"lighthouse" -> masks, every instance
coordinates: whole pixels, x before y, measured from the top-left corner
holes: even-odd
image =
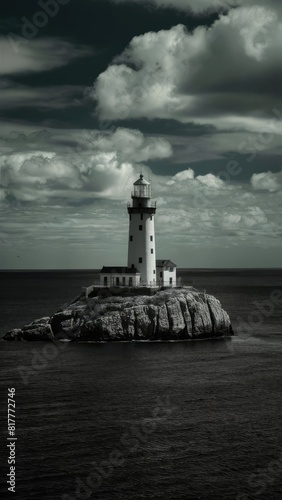
[[[156,290],[160,287],[177,287],[176,266],[170,259],[156,260],[155,227],[154,220],[156,212],[156,202],[151,200],[151,186],[141,173],[139,178],[133,185],[134,188],[131,194],[131,201],[127,205],[129,220],[128,255],[127,267],[123,266],[103,266],[100,272],[100,280],[99,287],[107,288],[110,294],[111,287],[115,287],[115,295],[117,290],[128,287],[130,288],[130,293],[138,293],[137,289],[143,288],[143,294],[145,289],[149,289],[149,291]]]
[[[155,230],[154,219],[156,212],[156,202],[151,201],[151,186],[149,182],[145,180],[141,173],[139,179],[133,184],[134,189],[131,195],[132,201],[128,203],[129,225],[128,256],[128,268],[135,268],[139,270],[141,283],[147,286],[154,286],[156,283],[156,262],[155,239]]]

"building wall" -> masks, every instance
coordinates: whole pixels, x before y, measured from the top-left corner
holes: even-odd
[[[157,270],[157,276],[158,284],[160,284],[164,286],[171,286],[175,287],[177,284],[176,272],[176,268],[174,266],[173,271],[168,270],[171,268],[169,267],[164,267],[162,268],[158,267]],[[160,274],[162,271],[163,275],[161,278]],[[172,282],[170,285],[170,280],[172,277]]]
[[[132,278],[132,286],[139,286],[140,282],[140,275],[138,274],[118,273],[105,273],[101,274],[100,275],[100,285],[102,286],[130,286],[129,282],[129,278]],[[107,285],[104,284],[104,278],[107,277]],[[117,278],[119,278],[119,285],[117,283]],[[124,281],[123,279],[125,279],[125,283]]]
[[[129,215],[129,230],[128,253],[128,268],[133,266],[138,269],[141,274],[141,283],[144,283],[148,285],[155,285],[157,277],[156,272],[156,262],[155,239],[154,219],[154,215],[150,215],[149,213],[137,213]],[[138,226],[143,226],[141,231]],[[142,262],[138,261],[141,257]],[[152,236],[153,241],[150,240]]]

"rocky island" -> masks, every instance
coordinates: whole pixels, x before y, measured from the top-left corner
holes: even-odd
[[[233,335],[230,319],[218,300],[213,296],[199,291],[192,287],[184,287],[162,290],[151,296],[139,295],[129,296],[115,295],[109,290],[105,297],[105,290],[97,296],[89,297],[82,295],[66,308],[49,317],[38,318],[28,325],[7,332],[3,339],[7,341],[70,341],[74,342],[85,341],[99,342],[122,341],[170,341],[220,338]]]

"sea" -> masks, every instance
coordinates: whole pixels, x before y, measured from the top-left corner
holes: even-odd
[[[179,269],[183,284],[193,283],[197,289],[215,295],[229,314],[235,333],[232,339],[177,342],[89,343],[0,342],[1,383],[1,499],[33,500],[70,500],[87,498],[101,500],[187,500],[191,499],[216,500],[281,500],[282,494],[282,269],[198,270]],[[12,328],[20,327],[36,318],[52,314],[69,303],[80,294],[82,287],[91,285],[97,278],[97,270],[57,270],[53,271],[8,271],[0,273],[0,336]]]

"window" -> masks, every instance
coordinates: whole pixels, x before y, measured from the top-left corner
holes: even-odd
[[[153,270],[153,274],[156,274],[156,270]]]
[[[141,220],[143,220],[143,214],[140,215]]]
[[[119,286],[120,282],[119,277],[116,277],[116,286]]]
[[[133,286],[133,278],[131,277],[129,277],[129,286]]]
[[[160,272],[160,278],[164,277],[163,276],[163,272]]]
[[[104,286],[107,286],[108,280],[107,276],[104,276]]]
[[[142,231],[143,227],[142,225],[139,225],[139,231]]]
[[[126,284],[126,278],[124,277],[123,276],[122,281],[123,286],[127,285]]]
[[[172,278],[169,278],[169,284],[172,285]]]
[[[130,241],[133,241],[133,237],[134,236],[130,235]]]
[[[153,241],[153,236],[150,236],[150,241]]]
[[[139,257],[139,263],[142,263],[142,257]]]
[[[154,253],[152,248],[151,250],[151,254],[153,254]]]
[[[174,268],[173,270],[173,267],[170,267],[169,270],[169,272],[173,272]]]
[[[131,268],[134,268],[134,264],[133,265],[132,263]]]

